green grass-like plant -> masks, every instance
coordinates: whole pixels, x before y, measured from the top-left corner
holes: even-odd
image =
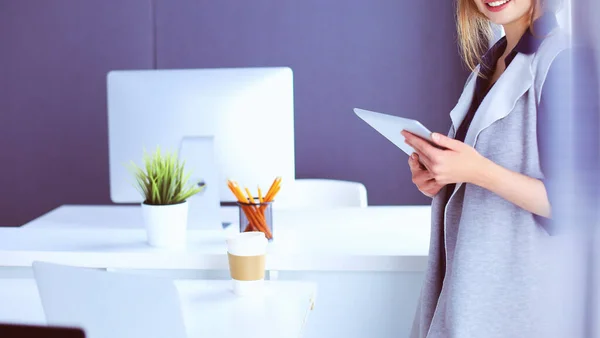
[[[201,187],[194,184],[187,184],[189,178],[191,174],[184,172],[185,162],[180,162],[177,155],[169,152],[162,153],[159,146],[152,155],[148,155],[144,150],[144,168],[140,168],[132,160],[130,168],[136,180],[136,188],[145,199],[144,203],[150,205],[171,205],[181,203],[185,201],[192,196],[202,191],[204,186]]]

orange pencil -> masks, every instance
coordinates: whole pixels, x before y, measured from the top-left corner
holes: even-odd
[[[270,238],[271,235],[263,216],[262,218],[257,209],[253,206],[249,205],[245,208],[247,211],[247,215],[251,221],[252,225],[267,235],[267,238]],[[244,188],[247,194],[249,199],[249,203],[253,204],[254,200],[251,193],[248,188]]]
[[[279,179],[279,177],[276,177],[273,182],[268,191],[267,192],[267,196],[269,196],[272,192],[278,183]]]
[[[235,190],[237,191],[237,195],[239,200],[239,202],[244,203],[248,203],[248,201],[244,194],[242,190],[236,182],[233,182]]]
[[[272,239],[272,235],[263,217],[260,217],[260,215],[256,209],[254,207],[250,206],[244,206],[246,207],[248,211],[247,216],[250,216],[252,224],[265,234],[268,239]]]
[[[279,177],[275,179],[275,180],[267,193],[267,196],[264,198],[268,201],[272,200],[272,199],[274,196],[274,194],[279,186],[280,186],[281,180],[281,178]]]
[[[253,197],[249,189],[246,186],[245,190],[247,194],[248,198],[248,202],[251,204],[254,204],[255,202]]]
[[[264,218],[254,206],[248,205],[247,206],[248,202],[237,182],[229,180],[228,182],[228,186],[242,205],[241,207],[243,212],[245,213],[249,221],[249,223],[245,230],[246,231],[255,228],[259,231],[263,232],[269,240],[272,238],[272,234],[269,229]],[[254,203],[253,197],[249,190],[250,189],[245,188],[247,194],[250,199],[250,203]]]
[[[244,202],[245,200],[245,199],[242,193],[239,189],[233,182],[229,181],[228,184],[228,185],[230,189],[234,194],[238,200],[238,202]]]
[[[281,177],[277,177],[273,183],[264,199],[265,202],[271,202],[279,191],[280,189]],[[265,205],[261,205],[260,209],[261,213],[263,213],[267,206]]]
[[[230,180],[229,179],[228,184],[228,185],[230,189],[234,194],[240,203],[247,203],[246,199],[238,185],[234,182]],[[244,231],[248,231],[254,229],[253,223],[257,223],[254,216],[248,208],[248,206],[242,205],[242,210],[247,217],[249,221],[249,223]],[[256,227],[260,227],[261,226],[257,224]]]
[[[238,200],[239,202],[239,197],[235,189],[231,183],[232,182],[228,182],[228,186],[231,191]]]

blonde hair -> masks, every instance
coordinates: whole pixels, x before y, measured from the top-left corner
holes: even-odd
[[[479,10],[473,0],[457,0],[456,13],[456,19],[460,53],[465,63],[470,70],[474,71],[478,64],[480,64],[485,53],[489,48],[494,35],[490,21]],[[557,11],[562,0],[533,0],[533,4],[532,13],[538,13],[538,5],[541,11]],[[529,28],[533,29],[533,21],[536,15],[531,15]]]
[[[481,62],[483,54],[488,50],[490,42],[493,37],[493,33],[491,25],[489,21],[479,10],[473,0],[457,0],[456,17],[458,38],[459,42],[459,49],[464,62],[471,71],[474,71],[477,65]]]

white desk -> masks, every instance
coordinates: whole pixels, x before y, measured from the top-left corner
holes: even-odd
[[[422,281],[428,253],[430,228],[430,206],[377,206],[365,208],[346,208],[327,210],[274,210],[275,240],[269,247],[267,268],[278,271],[278,280],[303,280],[317,283],[319,290],[319,311],[312,317],[306,333],[307,338],[343,337],[348,338],[377,337],[404,337],[408,335]],[[165,251],[146,246],[139,207],[121,206],[62,206],[18,229],[0,229],[0,266],[11,266],[20,273],[38,259],[73,265],[130,269],[159,269],[168,275],[193,274],[190,278],[213,279],[227,279],[227,262],[224,243],[226,232],[221,229],[210,231],[190,230],[188,248],[184,251]],[[236,208],[222,208],[222,220],[236,222],[238,216]],[[235,224],[226,231],[235,231]]]
[[[72,228],[139,228],[143,227],[143,223],[142,214],[139,206],[105,205],[63,205],[23,225],[24,227],[41,229],[49,228],[54,229],[63,228],[67,229]],[[221,207],[221,220],[229,222],[237,222],[238,218],[238,209],[235,207]],[[195,228],[193,220],[189,219],[189,228]]]
[[[236,231],[237,225],[232,225],[225,231],[217,227],[213,230],[189,229],[187,249],[178,251],[159,249],[148,246],[142,225],[139,207],[64,206],[20,228],[10,228],[0,229],[0,266],[27,267],[36,259],[87,267],[134,269],[185,269],[222,270],[227,269],[225,239],[228,234]],[[267,264],[267,270],[293,271],[423,271],[426,265],[429,243],[429,207],[370,207],[366,208],[346,208],[326,210],[286,211],[276,211],[274,215],[274,241],[269,244]],[[237,215],[235,207],[232,214]]]
[[[316,293],[316,286],[311,283],[287,282],[266,282],[266,296],[256,298],[237,297],[230,293],[230,281],[175,281],[180,294],[185,322],[189,338],[198,337],[224,338],[239,337],[259,338],[300,337],[307,317],[314,304]],[[7,322],[45,325],[45,318],[34,279],[0,279],[0,322]]]

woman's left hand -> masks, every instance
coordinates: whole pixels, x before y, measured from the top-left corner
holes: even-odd
[[[437,133],[432,134],[433,142],[438,146],[445,149],[440,149],[434,146],[429,142],[407,131],[402,131],[406,143],[415,149],[421,162],[429,171],[437,182],[441,184],[464,183],[476,183],[481,173],[484,172],[484,166],[487,162],[486,158],[481,155],[472,147],[462,142]]]

